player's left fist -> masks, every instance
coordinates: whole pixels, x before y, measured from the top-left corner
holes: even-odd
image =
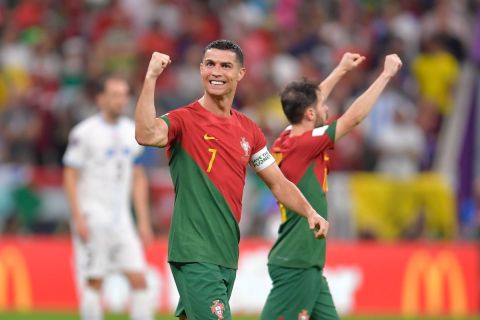
[[[396,54],[391,54],[386,56],[384,66],[384,71],[383,71],[387,76],[391,77],[395,76],[402,66],[402,62],[398,55]]]
[[[365,56],[363,56],[357,53],[355,53],[345,52],[339,64],[339,68],[344,71],[349,71],[355,68],[361,64],[365,59]]]
[[[322,217],[317,213],[313,211],[307,218],[309,225],[310,229],[313,231],[314,235],[317,239],[326,237],[329,229],[329,222]]]

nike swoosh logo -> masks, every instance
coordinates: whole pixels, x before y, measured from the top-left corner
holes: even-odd
[[[210,136],[206,133],[205,133],[203,138],[205,139],[203,140],[215,140],[216,138],[212,136]]]

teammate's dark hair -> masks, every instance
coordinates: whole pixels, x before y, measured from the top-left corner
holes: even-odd
[[[292,125],[301,122],[306,109],[315,105],[317,101],[317,97],[318,83],[305,79],[304,80],[292,82],[285,87],[281,94],[281,102],[283,110],[288,120]]]
[[[206,51],[210,49],[228,50],[234,52],[237,60],[243,68],[244,64],[244,58],[242,50],[239,45],[234,42],[230,40],[218,39],[220,40],[215,40],[209,43],[205,48],[203,54],[204,57],[206,52]]]

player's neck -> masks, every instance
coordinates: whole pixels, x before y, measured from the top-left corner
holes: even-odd
[[[206,94],[204,94],[198,101],[202,107],[216,115],[220,116],[227,117],[231,115],[231,110],[233,101],[233,97],[226,96],[216,97]]]
[[[303,121],[303,122],[296,124],[295,124],[291,126],[290,136],[299,136],[303,134],[308,131],[313,130],[314,126],[313,123]]]
[[[101,114],[102,118],[106,123],[111,124],[115,124],[118,122],[118,118],[120,117],[114,116],[106,112],[102,112]]]

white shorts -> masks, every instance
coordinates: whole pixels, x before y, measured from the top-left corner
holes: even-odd
[[[98,224],[90,224],[89,229],[89,240],[85,243],[80,240],[76,234],[73,237],[76,271],[80,278],[103,278],[106,274],[114,271],[127,272],[145,272],[145,260],[140,240],[133,226],[129,224],[125,224],[114,226]]]

